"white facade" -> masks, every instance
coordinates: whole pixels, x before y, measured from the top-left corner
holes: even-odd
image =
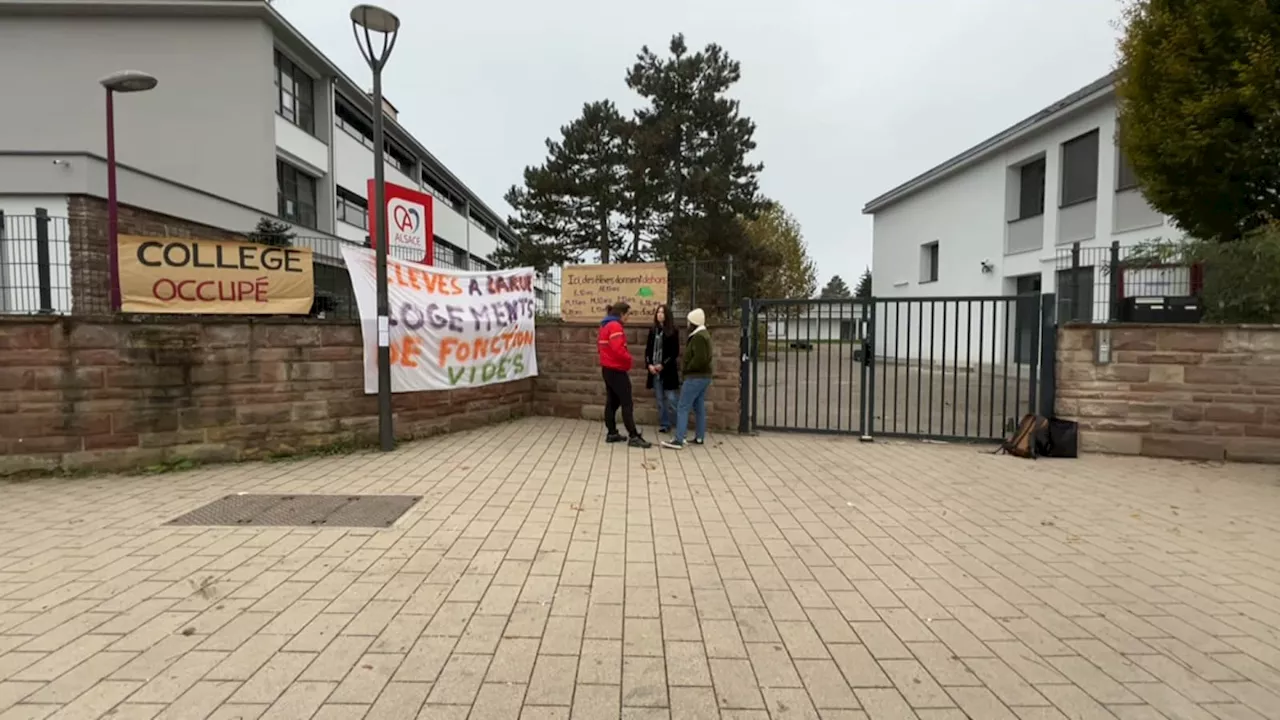
[[[1023,122],[869,202],[863,211],[873,216],[873,285],[877,298],[962,298],[1012,296],[1022,293],[1080,292],[1079,319],[1107,320],[1108,310],[1104,259],[1114,240],[1126,247],[1157,238],[1174,239],[1182,234],[1164,217],[1151,208],[1124,171],[1115,141],[1117,111],[1112,77],[1107,76]],[[971,318],[967,307],[953,306],[950,332],[981,337],[990,362],[1003,360],[1004,333],[1012,334],[1013,302],[974,303]],[[1171,296],[1190,281],[1186,269],[1131,271],[1125,276],[1126,295],[1133,296],[1152,291]],[[1077,242],[1083,251],[1078,285],[1068,287],[1071,248]],[[883,317],[876,336],[891,338],[899,335]],[[1031,193],[1043,192],[1042,202]]]
[[[160,84],[149,92],[115,96],[115,118],[119,200],[123,204],[238,232],[250,231],[262,217],[279,217],[293,224],[296,235],[323,255],[338,256],[339,239],[362,243],[367,235],[366,187],[373,173],[372,104],[362,87],[295,30],[266,0],[59,0],[0,0],[0,67],[22,70],[0,73],[0,96],[8,99],[0,126],[0,206],[10,219],[10,240],[18,221],[40,208],[65,219],[68,195],[106,196],[104,93],[97,80],[115,70],[134,69],[155,74]],[[391,108],[385,123],[388,146],[386,181],[432,193],[438,264],[482,268],[500,244],[514,242],[515,236],[502,219],[402,127]],[[367,67],[351,68],[367,78]]]

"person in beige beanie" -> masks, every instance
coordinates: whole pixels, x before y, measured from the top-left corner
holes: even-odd
[[[677,407],[676,430],[672,440],[662,442],[662,446],[671,449],[684,449],[688,427],[689,413],[693,412],[696,417],[695,435],[692,441],[697,446],[705,443],[707,419],[705,403],[707,391],[712,381],[714,352],[710,334],[705,325],[706,318],[703,309],[697,308],[688,313],[688,321],[691,328],[683,358],[683,378]]]

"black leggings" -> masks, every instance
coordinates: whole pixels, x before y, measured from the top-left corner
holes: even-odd
[[[617,435],[616,413],[621,408],[624,425],[630,437],[635,438],[640,436],[634,421],[632,389],[630,377],[628,373],[624,371],[602,368],[602,372],[607,394],[604,419],[607,430],[610,435]]]

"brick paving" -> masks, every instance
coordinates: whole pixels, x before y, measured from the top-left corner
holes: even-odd
[[[391,718],[813,718],[1241,720],[1280,717],[1280,475],[1275,468],[1095,457],[1072,461],[1019,461],[967,447],[799,436],[715,437],[709,446],[678,452],[604,446],[594,424],[538,419],[408,445],[394,453],[215,467],[178,474],[0,483],[0,718],[386,719]],[[229,492],[420,493],[425,499],[390,530],[165,527],[163,522]]]

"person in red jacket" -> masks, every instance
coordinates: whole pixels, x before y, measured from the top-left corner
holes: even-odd
[[[606,317],[601,321],[598,337],[598,350],[607,397],[605,408],[606,442],[613,443],[628,440],[630,447],[647,448],[652,445],[642,437],[634,422],[632,387],[629,373],[634,363],[627,344],[624,322],[631,309],[627,302],[619,302],[606,309]],[[630,438],[625,438],[617,432],[616,415],[620,408],[622,412],[623,422]]]

